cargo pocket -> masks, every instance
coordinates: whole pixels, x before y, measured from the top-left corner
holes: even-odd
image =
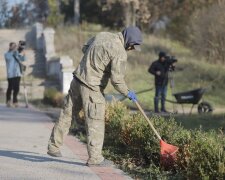
[[[105,113],[105,100],[103,96],[98,94],[93,94],[95,95],[90,96],[90,100],[88,104],[88,113],[89,117],[93,119],[97,119],[101,120],[104,119]]]

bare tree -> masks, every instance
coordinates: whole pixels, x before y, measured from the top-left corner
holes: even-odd
[[[195,13],[193,17],[191,29],[190,33],[191,35],[191,45],[197,53],[200,53],[204,55],[210,62],[215,63],[224,63],[225,65],[225,35],[224,37],[225,31],[225,10],[224,12],[225,6],[225,1],[224,1],[204,9]]]
[[[33,4],[34,6],[33,13],[36,13],[37,18],[42,21],[45,21],[49,12],[49,10],[48,1],[46,0],[29,0],[28,3],[29,4]]]
[[[120,2],[122,3],[122,4],[124,16],[124,25],[127,26],[133,25],[134,27],[136,24],[136,12],[138,4],[138,1],[128,0]]]
[[[121,9],[123,16],[123,22],[124,26],[136,25],[137,19],[137,14],[139,7],[139,0],[125,0],[121,1],[117,0],[105,0],[104,3],[104,7],[102,8],[109,10],[107,11],[111,11],[113,7],[113,5],[118,4],[120,4]]]
[[[7,0],[0,0],[0,27],[4,27],[9,15],[8,10],[8,4]]]
[[[80,0],[74,0],[74,23],[75,25],[79,25],[80,21]]]

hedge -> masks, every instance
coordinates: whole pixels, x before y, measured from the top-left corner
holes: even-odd
[[[106,112],[106,128],[104,148],[104,155],[108,158],[112,160],[124,170],[129,172],[135,176],[145,179],[201,179],[225,179],[225,155],[224,150],[225,140],[224,135],[214,131],[204,132],[201,129],[188,131],[176,123],[173,117],[165,118],[157,116],[154,116],[150,118],[156,128],[164,139],[169,143],[179,147],[179,153],[178,151],[175,167],[169,171],[165,171],[163,167],[160,166],[160,152],[159,141],[153,133],[145,119],[138,113],[131,114],[124,104],[116,102],[108,105]]]

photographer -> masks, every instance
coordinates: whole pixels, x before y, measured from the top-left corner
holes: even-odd
[[[154,105],[154,109],[156,113],[159,113],[159,101],[161,98],[161,112],[166,113],[167,113],[165,106],[165,102],[166,98],[168,81],[168,72],[174,70],[174,63],[178,61],[172,57],[167,56],[165,52],[160,52],[159,55],[159,59],[153,62],[147,71],[155,76],[155,90]]]
[[[12,42],[9,44],[9,48],[8,52],[5,53],[5,58],[7,71],[8,87],[6,95],[6,102],[8,107],[18,107],[18,101],[17,97],[19,92],[20,83],[21,75],[22,77],[21,62],[24,61],[25,61],[25,53],[23,49],[24,48],[20,46],[20,42],[18,49],[16,43]],[[11,96],[13,90],[13,106],[11,103]]]

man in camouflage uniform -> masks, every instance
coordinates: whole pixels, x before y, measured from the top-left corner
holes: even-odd
[[[104,139],[105,121],[104,123],[105,115],[105,100],[103,92],[110,78],[115,89],[125,96],[129,97],[132,101],[137,99],[135,93],[129,90],[124,80],[125,69],[127,60],[127,55],[126,51],[134,49],[139,50],[142,43],[141,31],[136,27],[129,27],[124,29],[122,33],[116,33],[102,32],[91,38],[83,48],[84,55],[78,67],[74,72],[74,79],[72,80],[69,92],[66,98],[66,103],[58,121],[55,125],[52,131],[48,146],[48,155],[59,157],[62,156],[59,149],[63,142],[63,136],[68,133],[71,123],[72,112],[77,120],[77,118],[79,113],[82,108],[84,109],[87,138],[87,146],[89,157],[86,165],[107,165],[106,161],[102,155],[102,148]]]

